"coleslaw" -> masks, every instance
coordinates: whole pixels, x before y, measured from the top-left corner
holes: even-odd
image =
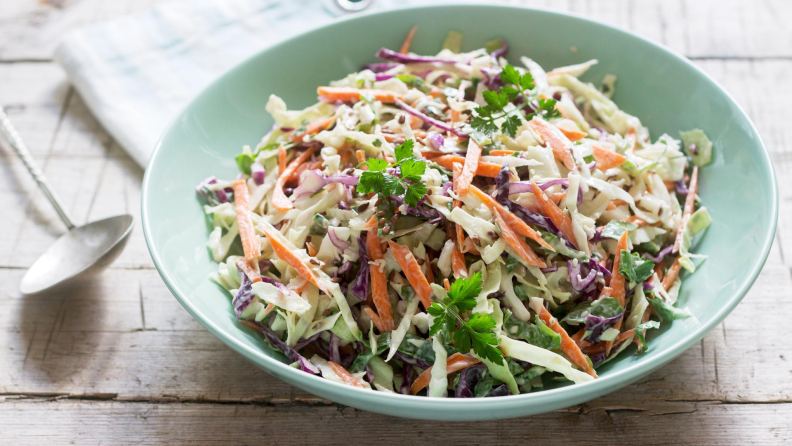
[[[228,292],[237,320],[259,332],[299,370],[336,382],[373,391],[456,398],[499,396],[540,391],[553,380],[581,383],[598,378],[596,369],[636,343],[636,355],[647,350],[646,331],[693,313],[676,307],[683,269],[695,272],[693,241],[713,220],[698,201],[699,167],[711,162],[712,144],[702,130],[684,131],[679,139],[664,134],[652,142],[646,126],[612,102],[617,77],[606,75],[599,88],[580,79],[597,60],[548,70],[524,56],[515,67],[507,61],[508,44],[501,38],[471,52],[461,52],[462,34],[451,32],[438,55],[424,56],[408,52],[412,33],[399,53],[385,48],[376,53],[381,60],[317,90],[319,102],[303,110],[289,110],[282,99],[272,94],[265,107],[276,123],[256,147],[245,146],[236,159],[241,174],[232,180],[209,178],[197,185],[212,229],[206,246],[219,267],[210,278]]]

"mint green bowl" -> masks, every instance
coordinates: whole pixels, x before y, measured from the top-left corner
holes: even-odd
[[[420,7],[354,17],[302,34],[262,52],[230,71],[199,95],[171,125],[153,153],[143,182],[142,215],[146,240],[156,267],[173,294],[196,319],[224,343],[277,378],[312,393],[349,406],[402,417],[444,420],[478,420],[516,417],[554,410],[585,402],[636,381],[680,355],[724,319],[747,293],[767,258],[775,231],[778,208],[776,183],[769,156],[755,128],[737,103],[711,78],[678,54],[629,33],[578,17],[547,11],[512,7],[467,5]],[[205,177],[234,178],[238,172],[233,158],[245,143],[254,146],[273,124],[263,107],[272,92],[284,98],[290,108],[302,108],[316,101],[316,87],[355,71],[364,63],[373,61],[379,47],[398,48],[411,25],[419,25],[412,49],[421,54],[436,54],[450,28],[465,32],[464,49],[481,48],[487,40],[503,36],[511,46],[509,57],[516,64],[526,54],[548,68],[594,59],[601,61],[585,77],[598,82],[604,74],[615,73],[619,78],[614,100],[626,111],[639,117],[654,136],[699,127],[706,131],[716,146],[713,162],[701,171],[700,196],[715,220],[695,249],[710,256],[694,275],[685,278],[679,306],[688,306],[698,319],[679,320],[649,335],[650,351],[634,357],[632,348],[600,369],[600,378],[585,384],[564,386],[532,394],[482,399],[438,399],[366,391],[324,380],[289,367],[281,354],[271,351],[260,336],[237,322],[227,295],[206,277],[216,269],[205,246],[209,230],[194,188]]]

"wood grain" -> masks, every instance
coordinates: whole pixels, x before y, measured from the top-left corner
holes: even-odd
[[[197,442],[254,444],[369,443],[375,434],[379,443],[468,443],[507,444],[536,441],[546,444],[777,444],[792,440],[792,347],[779,333],[792,313],[792,131],[792,83],[792,33],[781,19],[792,14],[792,1],[772,0],[762,2],[722,1],[532,0],[510,2],[570,11],[635,31],[684,53],[725,86],[753,119],[770,150],[779,179],[780,213],[776,242],[759,280],[731,316],[694,347],[650,376],[621,390],[573,408],[514,421],[479,423],[431,423],[387,417],[333,404],[278,381],[231,351],[194,321],[168,291],[151,264],[139,225],[122,255],[108,271],[69,289],[34,297],[21,297],[16,289],[25,269],[64,231],[59,221],[11,150],[0,142],[0,332],[0,443],[23,444],[101,443],[192,444]],[[158,0],[86,0],[60,1],[8,0],[0,2],[0,100],[78,223],[124,212],[133,214],[139,224],[141,171],[94,119],[59,68],[47,61],[60,35],[79,26],[144,9]]]

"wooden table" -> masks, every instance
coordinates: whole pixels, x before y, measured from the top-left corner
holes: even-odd
[[[599,0],[521,1],[516,3],[567,10],[631,30],[665,44],[689,57],[726,87],[754,120],[771,152],[779,179],[781,214],[776,242],[758,282],[730,317],[687,353],[643,380],[607,396],[564,410],[522,419],[480,423],[440,423],[392,418],[337,405],[284,384],[242,359],[196,323],[170,294],[151,263],[139,224],[141,168],[133,162],[96,121],[50,57],[59,37],[69,29],[147,9],[155,0],[83,0],[79,1],[1,0],[0,5],[0,100],[78,223],[124,212],[135,215],[138,223],[122,256],[99,278],[72,290],[23,299],[16,289],[25,270],[64,229],[10,148],[0,146],[0,444],[85,443],[138,444],[220,442],[253,444],[366,443],[437,443],[642,444],[774,444],[792,440],[792,345],[786,332],[792,316],[792,258],[785,257],[792,249],[792,121],[792,3],[788,0],[745,1],[739,0]]]

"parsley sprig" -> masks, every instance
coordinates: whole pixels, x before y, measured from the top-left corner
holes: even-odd
[[[360,165],[368,165],[368,170],[362,173],[356,191],[360,193],[377,192],[382,199],[394,195],[400,196],[404,193],[404,202],[411,206],[417,206],[418,202],[427,192],[427,186],[421,182],[421,177],[424,173],[426,168],[426,162],[420,160],[413,155],[414,141],[409,139],[395,149],[396,163],[392,164],[383,159],[373,158]],[[388,167],[393,168],[399,168],[399,175],[395,176],[387,172]]]
[[[455,347],[461,352],[468,352],[472,348],[475,354],[496,364],[503,365],[503,357],[501,352],[495,347],[498,343],[497,337],[492,332],[496,325],[494,318],[488,314],[474,313],[466,322],[459,314],[473,309],[476,305],[476,298],[481,291],[482,287],[481,273],[479,272],[470,277],[457,279],[451,286],[445,298],[432,304],[427,310],[434,320],[429,332],[430,337],[440,333],[453,338]]]
[[[474,130],[487,134],[492,134],[499,130],[496,121],[500,119],[506,118],[499,128],[501,132],[512,137],[516,137],[516,132],[521,124],[520,111],[529,104],[534,104],[538,111],[526,113],[526,118],[531,115],[538,114],[548,119],[560,117],[560,113],[555,108],[556,101],[552,99],[536,99],[535,95],[529,93],[536,87],[531,73],[520,74],[512,65],[507,65],[501,70],[500,77],[505,85],[496,92],[489,90],[482,92],[486,105],[475,109],[477,116],[472,117],[471,126]],[[519,96],[523,97],[525,105],[517,107],[507,112],[503,109]]]

